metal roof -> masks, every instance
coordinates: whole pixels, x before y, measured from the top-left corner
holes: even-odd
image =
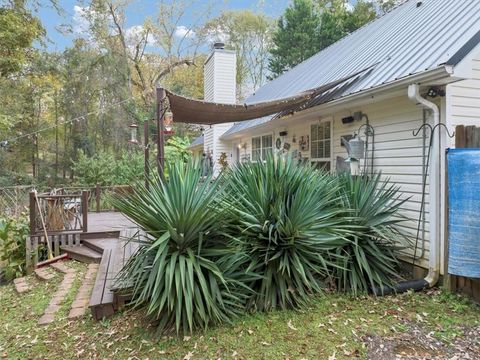
[[[204,135],[202,134],[193,140],[189,147],[190,148],[198,146],[203,145],[204,141]]]
[[[409,0],[377,19],[364,26],[323,50],[262,87],[245,100],[246,104],[278,99],[296,94],[307,89],[313,88],[376,64],[370,72],[339,92],[324,101],[352,94],[403,78],[410,75],[434,69],[445,64],[455,65],[465,57],[480,41],[480,0]],[[256,119],[236,124],[223,136],[265,123],[264,119]]]

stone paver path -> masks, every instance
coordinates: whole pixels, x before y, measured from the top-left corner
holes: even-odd
[[[50,267],[54,268],[57,271],[66,274],[73,272],[75,272],[76,271],[66,266],[62,260],[62,262],[58,262],[50,264]]]
[[[72,286],[76,276],[76,270],[69,268],[63,263],[60,262],[49,265],[56,270],[65,274],[63,279],[58,288],[58,289],[53,296],[48,306],[41,317],[38,322],[39,325],[46,325],[54,321],[55,314],[59,309],[61,304],[65,298]]]
[[[14,283],[16,291],[20,294],[28,292],[30,289],[31,291],[31,286],[27,283],[26,279],[28,279],[25,277],[22,277],[14,279]]]
[[[34,270],[35,274],[38,279],[44,281],[48,281],[54,278],[55,276],[45,268],[39,268]]]
[[[68,316],[69,319],[72,319],[84,316],[89,304],[90,297],[91,293],[95,280],[95,276],[98,270],[98,264],[94,263],[90,263],[88,267],[87,271],[80,287],[77,293],[76,297],[71,306],[71,309]]]

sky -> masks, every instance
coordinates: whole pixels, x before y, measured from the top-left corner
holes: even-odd
[[[71,45],[73,40],[78,34],[65,33],[59,30],[64,25],[71,25],[75,32],[81,31],[82,21],[81,13],[83,7],[88,6],[89,1],[59,0],[58,2],[63,11],[60,15],[54,8],[49,5],[42,6],[39,11],[38,14],[47,32],[47,48],[52,51],[62,51]],[[216,16],[225,10],[248,9],[259,12],[263,12],[269,16],[275,18],[280,16],[289,3],[289,0],[225,0],[213,2],[214,6],[212,16]],[[127,26],[130,27],[141,25],[147,17],[155,18],[158,0],[133,0],[127,10]],[[205,2],[201,0],[193,0],[194,4],[189,9],[183,18],[181,26],[188,28],[195,24],[198,14],[198,10]],[[166,0],[167,2],[176,0]],[[47,0],[43,0],[47,4]]]

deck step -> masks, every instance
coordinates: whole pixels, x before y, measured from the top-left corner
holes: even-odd
[[[100,238],[96,239],[84,239],[83,241],[83,245],[92,249],[102,254],[105,249],[110,249],[115,247],[119,241],[118,238]]]
[[[59,247],[63,253],[68,253],[69,257],[78,261],[86,263],[100,263],[102,256],[100,252],[94,250],[89,247],[82,245],[76,245],[72,246],[67,245]]]
[[[114,302],[113,293],[110,289],[109,286],[111,279],[115,274],[113,274],[113,262],[114,260],[112,256],[114,249],[107,249],[103,252],[101,261],[98,270],[89,304],[93,318],[96,320],[109,317],[114,314]]]

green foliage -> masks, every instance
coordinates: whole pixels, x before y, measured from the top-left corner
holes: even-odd
[[[188,149],[191,140],[187,137],[183,137],[173,136],[167,140],[165,148],[165,154],[166,162],[171,163],[181,162],[186,163],[191,158],[191,153]]]
[[[389,286],[394,284],[394,280],[398,278],[396,269],[398,262],[398,252],[402,244],[406,245],[407,238],[403,235],[399,225],[404,219],[399,215],[398,210],[406,200],[400,200],[400,194],[397,187],[386,180],[382,180],[380,174],[376,174],[371,178],[356,176],[346,175],[339,176],[340,191],[345,212],[342,216],[346,226],[352,230],[347,245],[338,248],[334,251],[337,267],[335,273],[339,290],[350,291],[355,294],[368,291],[375,287]]]
[[[374,19],[377,14],[377,9],[374,3],[361,0],[357,1],[352,10],[348,9],[344,0],[319,0],[314,4],[313,0],[294,0],[292,5],[286,9],[284,14],[280,19],[273,37],[274,48],[270,51],[271,55],[269,66],[273,79],[303,61]]]
[[[326,173],[317,171],[309,165],[298,165],[295,159],[277,160],[270,156],[265,163],[254,163],[250,162],[241,164],[232,172],[227,180],[229,193],[225,200],[231,219],[227,231],[238,246],[240,252],[244,252],[247,269],[262,277],[250,284],[255,293],[248,302],[249,307],[262,311],[267,311],[277,308],[297,308],[305,304],[312,295],[321,291],[323,278],[327,275],[327,251],[343,245],[342,230],[338,225],[338,204],[337,186],[334,180]]]
[[[5,279],[10,280],[23,275],[26,269],[26,243],[29,230],[29,224],[27,215],[23,214],[19,219],[13,218],[0,218],[0,273]]]
[[[243,93],[244,88],[252,90],[258,89],[266,80],[269,53],[268,52],[272,44],[272,33],[275,22],[265,14],[248,10],[236,10],[232,11],[225,11],[219,16],[206,23],[200,34],[206,41],[211,41],[212,38],[224,40],[227,48],[235,51],[237,56],[237,71],[236,75],[239,97],[241,100]]]
[[[23,2],[15,2],[19,4],[10,8],[4,7],[0,7],[0,77],[5,77],[19,71],[31,56],[33,52],[32,46],[34,41],[40,39],[44,32],[39,20],[31,15],[29,12],[20,5]]]
[[[83,152],[79,151],[76,162],[74,162],[72,167],[75,173],[77,183],[83,185],[95,186],[97,184],[104,186],[113,185],[123,185],[130,184],[136,180],[143,180],[144,172],[144,157],[142,152],[136,151],[122,153],[118,159],[113,154],[105,152],[100,152],[91,157],[86,156]]]
[[[273,35],[273,41],[274,47],[270,50],[271,56],[269,63],[269,68],[274,78],[315,54],[320,50],[318,36],[320,25],[320,18],[314,9],[312,0],[293,0],[293,3],[286,9],[284,15],[278,20],[278,27]]]
[[[114,199],[114,206],[136,222],[145,233],[145,238],[140,241],[138,253],[132,257],[122,272],[119,281],[133,284],[133,303],[137,306],[145,306],[149,315],[158,320],[158,330],[163,331],[175,328],[176,331],[190,332],[198,328],[206,328],[211,324],[227,322],[242,312],[246,294],[246,288],[241,281],[245,274],[232,259],[225,240],[220,236],[222,214],[218,205],[222,193],[221,182],[211,182],[211,178],[202,179],[202,171],[198,164],[175,163],[168,166],[168,181],[159,180],[147,190],[140,184],[132,195]]]

